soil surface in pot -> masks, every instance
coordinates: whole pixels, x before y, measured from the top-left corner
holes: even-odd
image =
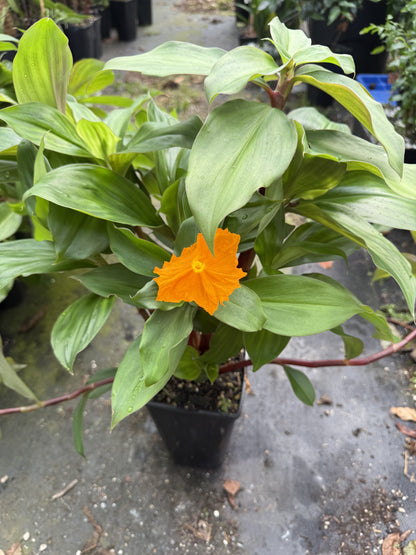
[[[219,376],[212,385],[209,381],[198,383],[173,377],[161,392],[154,397],[153,401],[160,402],[183,408],[204,410],[227,413],[237,413],[239,406],[242,392],[243,372],[231,372]]]

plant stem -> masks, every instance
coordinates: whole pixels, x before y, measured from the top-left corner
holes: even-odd
[[[299,359],[283,358],[276,358],[269,363],[283,366],[284,365],[292,365],[311,368],[335,366],[364,366],[393,354],[405,347],[409,342],[416,338],[416,328],[412,328],[414,329],[402,340],[383,350],[363,358],[355,359],[331,359],[311,361]],[[102,386],[113,382],[115,378],[111,377],[92,383],[74,391],[73,393],[67,394],[31,405],[25,406],[0,409],[0,416],[11,414],[31,412],[36,410],[71,400],[83,394],[94,390]],[[246,367],[252,365],[251,359],[241,361],[226,363],[220,367],[220,374],[238,370]]]

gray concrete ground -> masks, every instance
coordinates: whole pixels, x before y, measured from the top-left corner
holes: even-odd
[[[88,405],[85,416],[85,460],[76,454],[72,446],[72,415],[76,400],[33,413],[3,417],[0,421],[0,548],[6,553],[18,542],[24,554],[73,555],[83,553],[98,555],[169,555],[177,553],[229,555],[360,555],[381,553],[381,542],[391,531],[416,528],[416,492],[413,476],[416,472],[416,459],[404,455],[405,440],[389,412],[390,406],[413,405],[408,380],[410,359],[401,353],[365,367],[316,369],[308,371],[319,398],[326,395],[332,403],[305,407],[293,395],[281,368],[268,365],[249,377],[254,395],[246,395],[242,418],[237,422],[224,466],[215,472],[174,466],[146,410],[127,418],[110,433],[110,404],[108,395]],[[80,294],[75,284],[45,278],[29,285],[22,305],[0,311],[0,331],[7,353],[28,366],[21,374],[42,399],[75,389],[96,369],[117,365],[141,323],[135,311],[119,303],[99,337],[77,359],[75,377],[68,376],[52,356],[47,335],[56,318],[70,298]],[[237,35],[232,16],[214,25],[209,17],[183,15],[169,4],[155,2],[155,26],[140,30],[136,43],[105,45],[104,58],[146,49],[166,39],[179,38],[210,45],[232,47]],[[330,269],[314,268],[340,280],[372,308],[388,302],[404,303],[393,282],[371,285],[372,262],[362,253],[355,253],[348,267],[341,260]],[[324,334],[291,342],[284,354],[311,359],[342,357],[342,347],[335,335]],[[366,355],[381,349],[380,342],[371,337],[371,329],[355,318],[347,327],[366,341]],[[242,484],[232,508],[222,487],[227,478]],[[0,407],[22,404],[22,400],[0,386]],[[46,307],[45,315],[27,332],[22,331],[22,325]],[[182,24],[170,24],[168,13]],[[74,486],[63,495],[66,486]]]

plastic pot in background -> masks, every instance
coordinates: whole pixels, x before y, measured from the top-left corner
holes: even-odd
[[[66,24],[63,28],[68,39],[74,62],[84,58],[100,58],[102,54],[101,31],[101,16],[94,16],[78,24]]]
[[[125,42],[135,41],[137,34],[137,0],[110,0],[110,8],[113,27],[117,30],[119,40]]]
[[[138,22],[139,26],[147,26],[152,24],[152,0],[137,0],[137,12]]]

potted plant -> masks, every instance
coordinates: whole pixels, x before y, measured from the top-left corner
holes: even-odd
[[[378,50],[384,50],[390,54],[390,60],[387,68],[390,74],[391,88],[391,100],[397,104],[397,109],[394,113],[394,124],[396,128],[406,139],[406,149],[405,158],[407,162],[416,163],[416,93],[415,88],[416,68],[415,64],[416,52],[416,0],[412,0],[403,5],[398,15],[388,15],[385,23],[379,25],[373,24],[367,27],[363,32],[379,36],[383,44]]]
[[[333,0],[301,0],[301,17],[308,22],[309,33],[314,44],[325,44],[338,53],[351,54],[354,59],[357,73],[382,73],[385,67],[386,57],[384,53],[380,52],[376,55],[371,55],[372,51],[381,44],[376,35],[361,35],[360,31],[371,23],[378,24],[385,22],[387,13],[391,13],[395,8],[390,2],[387,6],[386,0],[362,0],[355,2],[344,0],[340,2]]]
[[[86,400],[112,386],[112,426],[147,404],[175,377],[197,384],[251,366],[255,372],[270,361],[283,367],[297,397],[311,406],[314,401],[313,387],[307,376],[294,366],[362,365],[395,351],[416,335],[416,331],[397,344],[382,314],[365,305],[344,286],[320,273],[305,272],[302,264],[345,258],[358,247],[366,249],[377,267],[396,279],[414,318],[416,283],[410,263],[378,229],[378,225],[411,229],[416,228],[416,194],[414,188],[414,166],[403,164],[404,143],[384,114],[383,108],[355,80],[319,67],[317,63],[337,64],[347,75],[354,72],[352,57],[333,53],[325,46],[313,45],[301,30],[289,30],[276,17],[270,24],[271,38],[282,60],[280,65],[263,50],[245,45],[230,51],[171,41],[145,54],[109,60],[104,69],[137,71],[149,75],[205,74],[205,90],[208,101],[243,91],[248,82],[263,88],[269,103],[228,98],[212,109],[203,123],[197,116],[183,122],[161,110],[149,95],[123,105],[121,99],[87,95],[93,84],[103,83],[101,70],[74,74],[65,38],[51,20],[40,20],[22,37],[12,70],[17,103],[0,111],[1,158],[12,157],[26,181],[18,200],[10,206],[38,222],[35,238],[8,240],[0,244],[0,275],[4,280],[26,275],[60,272],[79,280],[88,292],[64,310],[52,329],[51,342],[57,359],[71,373],[78,353],[92,341],[110,314],[116,297],[137,308],[144,321],[143,329],[132,342],[118,368],[101,370],[75,393],[25,407],[0,409],[0,414],[32,410],[82,395],[76,414],[76,442],[81,452],[80,421]],[[283,110],[293,87],[305,82],[328,92],[346,107],[381,144],[376,145],[352,135],[344,126],[332,123],[309,106],[287,114]],[[329,329],[345,340],[345,359],[304,363],[279,357],[292,337],[316,334]],[[363,344],[343,332],[342,324],[355,314],[374,326],[376,335],[393,342],[391,347],[373,356],[359,359]],[[94,106],[99,101],[121,106],[108,114],[97,112]],[[302,217],[293,225],[292,214]],[[243,348],[249,356],[239,359]],[[32,155],[20,155],[27,148]]]
[[[239,36],[239,41],[240,45],[255,43],[259,44],[259,40],[269,36],[269,24],[275,15],[275,11],[276,3],[269,0],[251,0],[246,3],[237,4],[237,8],[246,13],[240,17],[241,21],[248,24],[243,29]]]

